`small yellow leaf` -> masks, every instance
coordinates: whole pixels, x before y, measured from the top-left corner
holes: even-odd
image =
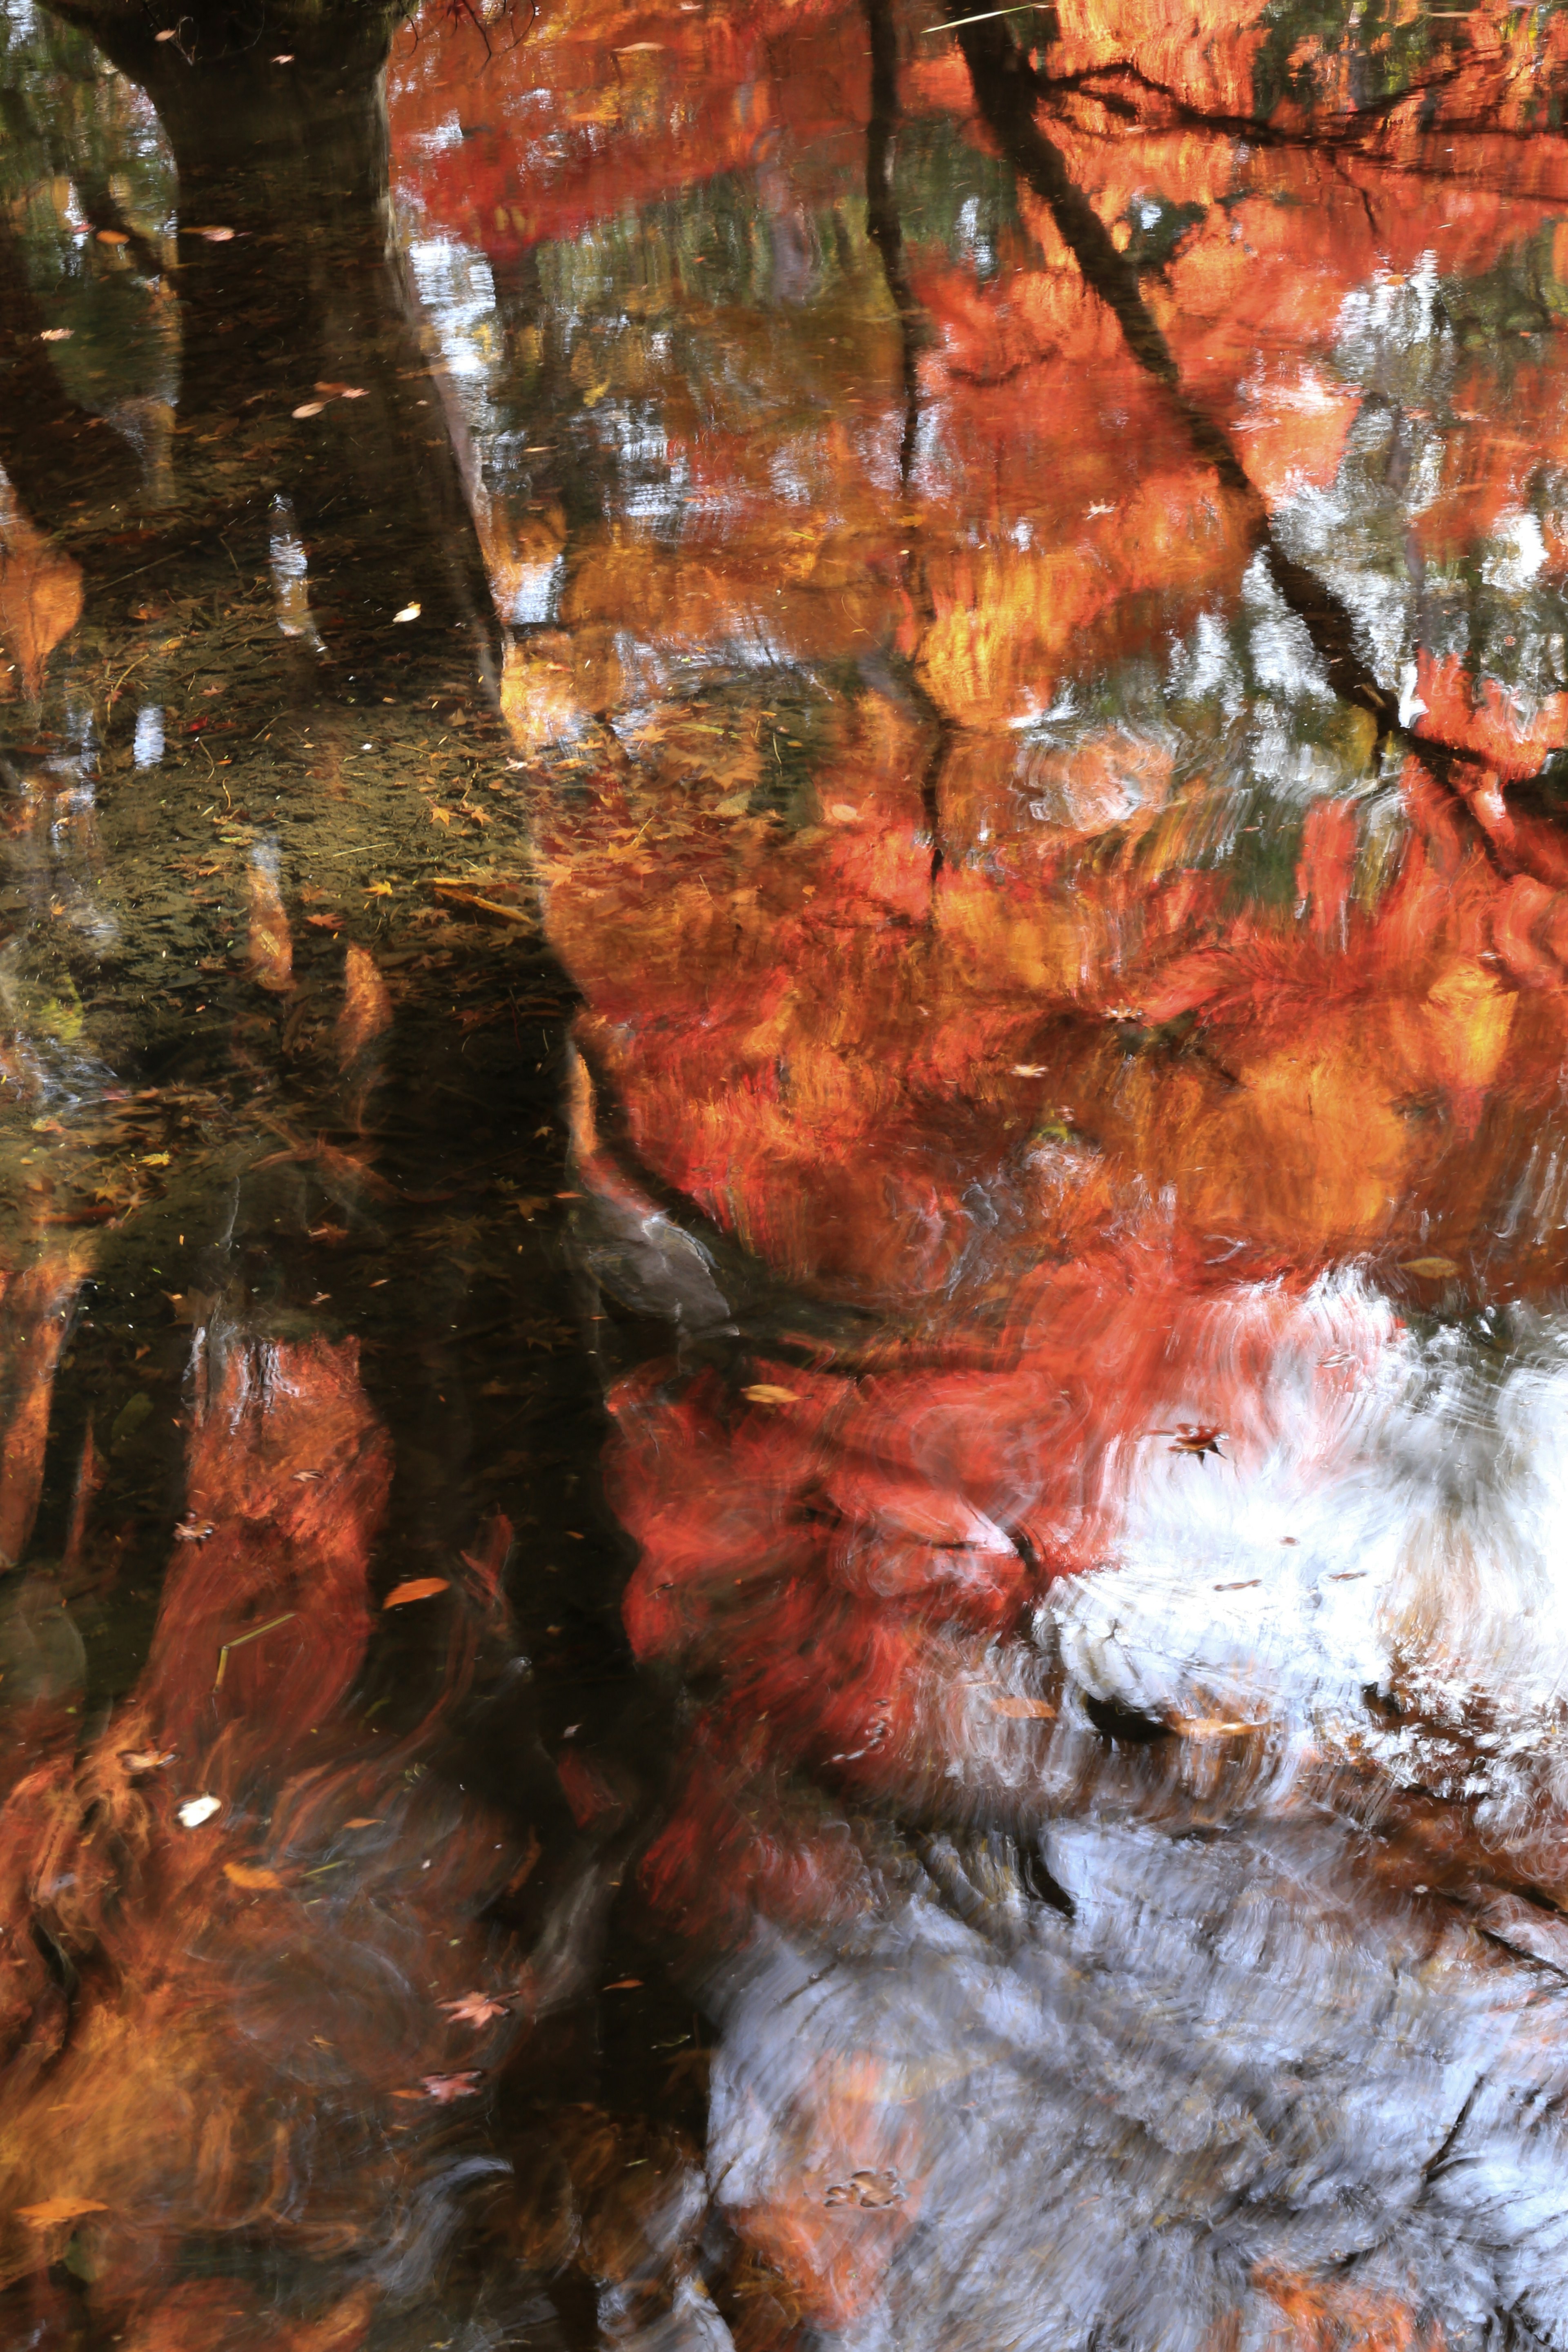
[[[406,604],[396,612],[393,616],[395,625],[411,622],[420,616],[422,606],[416,600]]]
[[[380,880],[366,886],[367,895],[390,898],[393,894],[393,885],[384,880]]]
[[[431,805],[429,812],[432,821],[448,828],[453,821],[453,812],[444,807]]]
[[[1022,1077],[1036,1078],[1047,1075],[1047,1066],[1019,1064],[1012,1066],[1012,1074]]]
[[[171,1164],[171,1154],[167,1151],[159,1151],[142,1155],[142,1164],[153,1167],[165,1167]]]
[[[796,1393],[780,1386],[763,1382],[749,1385],[741,1391],[747,1400],[762,1404],[777,1406],[792,1404],[799,1400]]]
[[[1456,1262],[1447,1256],[1433,1255],[1403,1263],[1401,1269],[1426,1278],[1436,1279],[1458,1276],[1462,1270]]]
[[[111,247],[118,247],[125,245],[129,242],[128,235],[124,232],[110,229],[101,229],[96,232],[97,241]]]

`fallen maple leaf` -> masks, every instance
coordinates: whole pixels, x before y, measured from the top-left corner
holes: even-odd
[[[230,1862],[223,1865],[225,1875],[236,1885],[244,1889],[281,1889],[285,1882],[272,1870],[260,1866],[254,1866]]]
[[[105,2211],[109,2208],[101,2201],[66,2195],[48,2199],[29,2206],[15,2209],[17,2217],[25,2221],[30,2228],[39,2231],[92,2213]]]
[[[384,897],[393,896],[393,886],[388,882],[383,880],[374,882],[365,887],[367,895]]]
[[[383,1602],[384,1610],[426,1598],[449,1589],[449,1580],[433,1577],[407,1580],[395,1587]]]
[[[341,927],[342,919],[342,915],[322,913],[306,914],[305,920],[309,925],[334,931]]]
[[[494,2018],[505,2014],[510,2004],[507,2000],[500,2000],[475,1990],[457,2000],[440,2004],[446,2014],[454,2021],[481,2027]]]
[[[448,2103],[464,2096],[473,2095],[480,2079],[479,2071],[470,2070],[458,2073],[428,2074],[421,2078],[424,2095],[440,2103]]]

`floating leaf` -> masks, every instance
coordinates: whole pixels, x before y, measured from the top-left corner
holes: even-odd
[[[384,880],[378,880],[365,887],[367,895],[390,898],[393,894],[393,885]]]
[[[230,1862],[224,1864],[224,1875],[240,1888],[249,1890],[275,1890],[283,1888],[284,1881],[271,1869]]]
[[[16,2216],[36,2231],[41,2231],[89,2214],[108,2210],[107,2206],[100,2200],[61,2195],[27,2206],[15,2209]]]
[[[420,616],[422,607],[419,602],[415,601],[405,604],[393,615],[394,625],[411,622]]]
[[[423,2095],[440,2103],[448,2103],[475,2093],[480,2079],[479,2072],[474,2071],[428,2074],[421,2078]]]
[[[445,2002],[440,2005],[447,2015],[455,2022],[466,2023],[479,2028],[493,2019],[506,2013],[509,2002],[475,1990],[455,2000]]]
[[[188,1829],[194,1829],[202,1825],[221,1811],[221,1800],[209,1794],[205,1794],[183,1802],[177,1809],[177,1817],[182,1825]]]
[[[433,1596],[449,1589],[449,1580],[437,1576],[407,1580],[395,1587],[383,1602],[384,1611]]]
[[[74,331],[68,328],[56,328],[41,331],[39,340],[46,342],[55,342],[72,339]]]
[[[97,241],[111,247],[120,247],[130,243],[128,233],[111,229],[100,229],[95,233]]]
[[[174,1759],[174,1750],[163,1751],[151,1749],[142,1751],[134,1750],[121,1751],[121,1760],[128,1772],[137,1773],[160,1768]]]
[[[612,1981],[604,1987],[605,1990],[640,1989],[644,1980],[631,1977]]]
[[[325,404],[321,401],[303,403],[291,410],[291,415],[296,419],[304,419],[312,417],[321,413]]]
[[[1432,1255],[1402,1263],[1401,1270],[1429,1279],[1437,1279],[1458,1276],[1462,1270],[1457,1263],[1447,1256]]]
[[[746,1386],[741,1393],[749,1401],[765,1405],[777,1406],[792,1404],[799,1400],[796,1393],[780,1386],[764,1382]]]
[[[171,1155],[167,1150],[142,1154],[142,1165],[153,1167],[165,1167],[171,1164]]]
[[[996,1696],[992,1699],[993,1709],[999,1716],[1012,1719],[1055,1719],[1057,1709],[1043,1699],[1024,1697]]]
[[[1047,1066],[1022,1064],[1012,1065],[1012,1074],[1022,1077],[1037,1078],[1047,1075]]]

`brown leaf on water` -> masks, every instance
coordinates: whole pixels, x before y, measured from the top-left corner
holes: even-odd
[[[173,1760],[176,1752],[173,1749],[166,1750],[148,1749],[121,1751],[121,1760],[127,1772],[135,1774],[158,1769]]]
[[[392,1004],[384,981],[370,951],[357,944],[351,944],[346,950],[343,1006],[337,1024],[337,1045],[340,1060],[346,1067],[392,1024]]]
[[[285,1882],[271,1869],[229,1862],[223,1864],[224,1875],[238,1887],[248,1890],[278,1890],[284,1886]]]
[[[475,2093],[481,2078],[478,2069],[447,2074],[435,2074],[423,2076],[421,2081],[423,2095],[439,2103],[449,2103]]]
[[[508,2011],[509,2002],[478,1991],[473,1991],[455,2000],[440,2003],[442,2010],[455,2022],[461,2022],[479,2028]]]
[[[262,987],[273,992],[284,992],[292,986],[292,943],[289,922],[276,876],[265,863],[254,862],[249,868],[250,908],[248,940],[248,961],[251,977]]]
[[[384,1611],[435,1595],[449,1589],[449,1580],[433,1577],[407,1580],[395,1587],[382,1604]]]
[[[1429,1279],[1446,1278],[1458,1276],[1463,1270],[1453,1259],[1438,1255],[1433,1255],[1401,1263],[1401,1270]]]
[[[343,919],[341,914],[317,913],[310,913],[305,918],[306,922],[312,926],[334,932],[341,928]]]
[[[100,229],[94,233],[98,241],[110,247],[120,247],[127,245],[130,240],[126,232],[110,229]]]
[[[108,2208],[102,2201],[75,2197],[66,2194],[48,2199],[29,2206],[14,2209],[16,2216],[36,2231],[42,2231],[91,2213],[106,2211]]]
[[[796,1393],[780,1386],[764,1382],[747,1385],[741,1393],[748,1400],[757,1403],[772,1406],[781,1406],[795,1403],[798,1400]]]
[[[1012,1719],[1055,1719],[1057,1712],[1055,1707],[1042,1699],[998,1696],[992,1699],[993,1711],[1000,1716]]]

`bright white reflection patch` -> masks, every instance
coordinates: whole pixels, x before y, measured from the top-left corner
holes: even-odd
[[[165,740],[163,711],[158,706],[147,705],[139,709],[133,741],[133,759],[138,769],[156,765],[163,755]]]

